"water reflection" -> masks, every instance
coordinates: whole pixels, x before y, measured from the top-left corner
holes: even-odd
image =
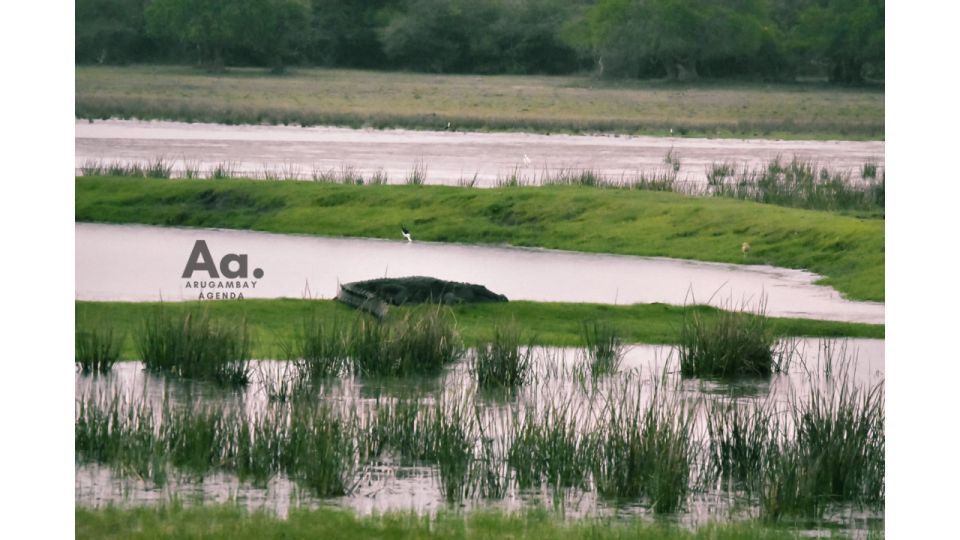
[[[502,454],[504,443],[526,411],[571,410],[578,430],[589,430],[607,410],[605,406],[628,398],[649,399],[659,377],[673,382],[662,386],[686,401],[732,400],[744,403],[787,402],[794,396],[803,396],[816,386],[828,386],[840,380],[863,388],[882,383],[885,370],[883,340],[827,340],[805,339],[789,343],[797,355],[788,372],[766,378],[742,378],[731,380],[680,379],[675,352],[670,346],[638,345],[629,348],[618,373],[594,379],[577,374],[583,351],[570,348],[538,348],[533,382],[513,392],[493,394],[478,391],[470,376],[466,359],[450,367],[439,377],[396,379],[366,379],[355,377],[327,380],[313,389],[313,399],[356,414],[363,421],[370,421],[382,405],[412,398],[421,404],[444,407],[453,401],[473,405],[480,425]],[[284,516],[291,507],[344,506],[365,514],[395,510],[431,513],[448,507],[440,488],[437,467],[386,454],[360,467],[354,490],[347,496],[319,499],[282,475],[274,475],[265,486],[258,486],[218,471],[198,477],[174,472],[163,485],[119,473],[106,465],[77,465],[75,477],[76,504],[98,506],[110,503],[155,503],[168,500],[219,502],[236,501],[250,509],[268,508]],[[120,363],[108,375],[76,376],[76,397],[119,394],[133,401],[142,399],[156,406],[189,407],[197,403],[244,411],[252,417],[271,408],[264,384],[286,370],[284,362],[254,361],[254,382],[244,390],[227,390],[202,382],[176,380],[146,372],[140,362]],[[468,497],[462,504],[464,508],[497,508],[507,510],[542,506],[557,508],[570,517],[652,515],[648,503],[641,500],[613,501],[601,499],[591,485],[559,491],[544,486],[522,490],[512,483],[501,500]],[[759,511],[734,488],[694,489],[681,513],[669,518],[683,524],[699,524],[716,519],[755,517]],[[882,514],[840,505],[828,512],[826,521],[814,525],[832,524],[858,528],[882,519]],[[693,431],[705,431],[703,413],[695,418]]]

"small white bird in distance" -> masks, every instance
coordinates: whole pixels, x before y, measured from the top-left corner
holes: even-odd
[[[409,242],[412,242],[412,240],[410,232],[405,226],[401,224],[401,229],[403,237]]]
[[[741,248],[742,254],[743,252],[744,257],[750,252],[751,248],[750,244],[746,242],[743,242]]]
[[[524,152],[523,159],[523,164],[529,166],[532,162],[532,161]]]

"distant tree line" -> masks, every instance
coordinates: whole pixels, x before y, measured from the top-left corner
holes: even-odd
[[[293,64],[454,73],[486,73],[551,74],[593,70],[605,77],[691,79],[700,76],[718,77],[745,76],[773,80],[792,79],[799,75],[826,75],[834,82],[859,83],[867,76],[882,78],[884,62],[884,0],[76,0],[76,62],[81,63],[173,62],[199,64],[211,70],[222,70],[225,65],[264,66],[278,72]]]

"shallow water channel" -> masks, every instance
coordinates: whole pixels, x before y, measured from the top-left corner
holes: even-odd
[[[680,161],[678,181],[706,182],[706,168],[716,161],[757,168],[779,156],[788,161],[794,157],[815,162],[837,172],[847,172],[858,179],[861,166],[868,160],[883,166],[885,149],[884,141],[793,141],[631,136],[542,135],[534,134],[445,132],[311,127],[190,124],[181,122],[117,120],[94,121],[78,120],[75,125],[75,165],[78,169],[90,161],[131,163],[151,161],[161,157],[173,165],[175,175],[186,166],[208,171],[219,164],[230,164],[237,175],[260,176],[264,171],[309,179],[315,170],[325,171],[351,167],[366,177],[381,169],[393,183],[401,182],[418,163],[426,166],[426,178],[429,183],[453,184],[476,177],[479,186],[495,185],[497,178],[515,174],[528,180],[547,171],[572,170],[591,170],[610,177],[665,170],[664,157],[671,148]]]
[[[533,380],[511,394],[490,394],[478,391],[468,369],[469,355],[437,377],[383,380],[348,377],[328,380],[310,391],[314,401],[331,405],[335,410],[371,418],[384,403],[411,398],[424,407],[465,402],[483,430],[477,441],[490,441],[502,453],[516,422],[527,413],[568,410],[576,420],[576,431],[587,430],[604,412],[607,403],[625,397],[649,401],[659,378],[662,390],[698,411],[691,432],[705,434],[703,413],[711,403],[720,401],[747,406],[773,402],[789,430],[790,418],[785,412],[793,400],[806,398],[813,388],[827,388],[826,395],[833,395],[843,386],[868,388],[883,384],[885,368],[883,340],[826,341],[807,339],[782,343],[792,360],[787,373],[765,378],[751,378],[728,381],[680,379],[675,352],[670,346],[640,345],[629,347],[617,372],[595,378],[575,376],[583,356],[578,349],[536,348]],[[405,462],[388,453],[356,468],[352,492],[342,497],[318,498],[282,474],[274,476],[264,485],[255,485],[234,475],[214,470],[200,477],[192,474],[171,474],[162,485],[107,465],[77,463],[75,477],[75,501],[81,505],[160,503],[175,498],[188,503],[233,501],[250,508],[267,508],[284,516],[290,507],[328,505],[351,508],[363,514],[392,510],[431,513],[463,507],[513,510],[532,507],[554,507],[571,517],[652,515],[648,499],[638,498],[616,502],[599,496],[591,483],[558,492],[545,487],[521,489],[511,480],[500,497],[467,496],[461,503],[446,503],[440,487],[440,472],[433,463]],[[279,404],[268,401],[265,381],[276,381],[287,372],[286,361],[253,362],[253,382],[243,390],[226,390],[205,383],[180,380],[147,372],[140,362],[119,363],[108,375],[76,375],[77,403],[93,398],[104,402],[117,395],[128,401],[183,408],[208,405],[218,409],[237,410],[251,419]],[[758,516],[756,502],[720,482],[691,489],[680,512],[667,518],[688,525]],[[831,508],[824,517],[802,526],[811,528],[840,527],[860,536],[867,528],[883,521],[883,511],[844,505]],[[511,472],[504,465],[503,474],[510,479]]]
[[[590,254],[553,250],[435,243],[287,235],[245,231],[76,223],[76,299],[102,301],[174,301],[199,299],[201,294],[243,293],[245,298],[333,298],[340,283],[377,278],[425,275],[447,280],[478,283],[513,300],[626,304],[659,302],[679,305],[694,303],[753,308],[765,297],[767,315],[883,324],[884,303],[846,301],[834,289],[813,284],[819,276],[809,272],[759,265],[737,265],[648,257]],[[221,282],[245,282],[249,287],[238,289],[209,288],[208,273],[200,270],[188,280],[182,276],[196,241],[204,239],[215,262],[230,253],[248,255],[248,279],[213,280],[216,287]],[[263,271],[261,279],[252,278],[257,268]]]

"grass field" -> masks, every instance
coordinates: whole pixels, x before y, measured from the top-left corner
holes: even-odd
[[[556,303],[511,302],[457,306],[452,309],[461,335],[468,345],[492,339],[495,326],[515,322],[518,328],[542,345],[583,346],[582,325],[583,321],[602,321],[616,328],[626,342],[671,344],[679,342],[684,308],[659,304],[642,304],[626,306]],[[248,299],[241,301],[165,303],[163,307],[172,314],[199,308],[207,311],[211,318],[238,323],[245,320],[253,342],[253,358],[275,358],[282,354],[283,347],[312,315],[319,322],[336,320],[346,324],[358,316],[356,311],[334,301],[281,299],[275,300]],[[158,307],[157,303],[97,302],[77,301],[75,305],[77,326],[86,329],[112,329],[114,336],[125,336],[120,356],[125,359],[138,358],[134,337],[142,329],[143,321]],[[768,324],[773,335],[780,336],[847,337],[885,338],[885,326],[799,319],[771,318]],[[711,320],[719,314],[719,309],[697,305],[694,309],[706,320]],[[406,308],[393,308],[392,313],[402,314]]]
[[[75,530],[77,539],[146,538],[222,538],[226,539],[299,538],[349,539],[366,538],[395,539],[524,539],[662,539],[666,540],[785,539],[802,538],[800,534],[787,526],[748,522],[708,525],[692,530],[669,524],[638,520],[615,521],[598,519],[565,522],[544,511],[510,514],[472,511],[468,516],[445,514],[433,518],[397,513],[360,518],[348,511],[332,509],[292,510],[287,519],[280,519],[265,512],[249,512],[232,505],[192,507],[169,504],[158,508],[137,507],[124,509],[113,507],[94,510],[79,507],[75,509]],[[869,532],[868,538],[884,538],[882,529]],[[834,538],[846,538],[838,530]]]
[[[601,132],[666,135],[673,129],[675,135],[686,136],[872,140],[884,140],[884,92],[880,89],[846,89],[819,85],[703,82],[694,85],[643,81],[601,81],[589,76],[505,76],[441,75],[317,69],[298,69],[285,76],[269,76],[260,69],[233,69],[217,76],[186,66],[144,66],[122,67],[79,66],[75,68],[75,113],[78,118],[131,118],[213,122],[217,123],[329,125],[442,129],[472,130],[558,132]]]
[[[884,220],[859,218],[818,211],[802,210],[721,198],[692,197],[674,193],[613,190],[571,186],[479,189],[440,186],[342,185],[315,182],[234,180],[188,180],[76,177],[75,220],[83,222],[138,223],[171,226],[213,227],[335,236],[399,239],[399,224],[407,224],[417,240],[485,244],[507,244],[615,254],[670,257],[741,264],[765,264],[813,271],[826,277],[821,282],[854,299],[884,301]],[[748,256],[740,252],[743,241],[752,245]]]

